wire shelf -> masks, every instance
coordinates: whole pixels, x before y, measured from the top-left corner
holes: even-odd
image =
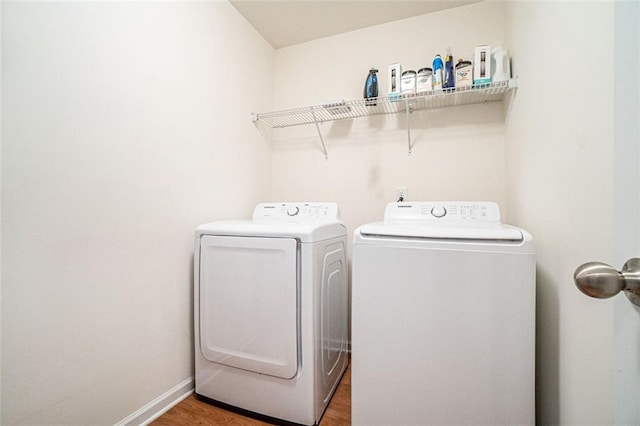
[[[254,114],[253,121],[263,123],[273,128],[281,128],[309,124],[315,124],[345,119],[384,114],[394,114],[406,112],[408,108],[410,112],[429,109],[437,109],[464,105],[502,101],[509,91],[517,87],[517,78],[505,81],[470,87],[457,88],[453,90],[445,90],[437,92],[430,91],[416,94],[407,94],[395,98],[379,97],[375,100],[368,100],[336,101],[321,105],[310,106],[270,112]]]

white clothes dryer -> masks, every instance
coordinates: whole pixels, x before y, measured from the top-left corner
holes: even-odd
[[[501,223],[498,205],[488,202],[411,202],[388,204],[384,221],[361,226],[355,231],[352,270],[352,425],[534,425],[535,256],[532,238],[526,231]]]
[[[262,417],[271,422],[313,425],[319,422],[347,366],[348,302],[346,249],[346,229],[340,218],[338,207],[335,203],[263,203],[255,208],[252,220],[219,221],[201,225],[196,228],[194,265],[195,391],[198,398],[223,407]]]

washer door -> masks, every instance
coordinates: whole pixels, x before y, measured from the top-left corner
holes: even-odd
[[[201,240],[199,288],[200,294],[200,339],[202,355],[209,361],[233,367],[291,380],[296,374],[298,367],[298,317],[297,306],[298,272],[297,240],[288,238],[231,237],[226,236],[203,236]]]

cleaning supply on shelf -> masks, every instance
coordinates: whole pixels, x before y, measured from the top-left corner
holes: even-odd
[[[473,76],[473,84],[476,85],[487,84],[491,83],[491,45],[483,45],[475,48]]]
[[[432,68],[426,67],[420,69],[417,74],[416,87],[416,91],[419,93],[424,92],[431,91],[433,87],[432,84],[432,79],[433,73]]]
[[[496,47],[492,49],[492,65],[494,65],[494,70],[492,76],[492,81],[496,82],[505,81],[509,79],[511,75],[510,70],[510,62],[508,52],[507,50],[501,47]]]
[[[400,63],[397,63],[389,65],[388,70],[388,75],[389,79],[388,84],[388,98],[393,101],[400,99],[401,95],[401,77],[402,71]]]
[[[378,70],[374,68],[371,68],[365,82],[364,93],[364,97],[366,101],[366,106],[373,106],[377,105],[378,89],[378,81],[377,74]]]
[[[410,94],[416,92],[416,71],[412,70],[407,70],[402,73],[401,84],[401,92],[404,96],[404,94]]]
[[[473,67],[471,61],[466,61],[460,58],[457,63],[455,67],[455,86],[459,88],[464,87],[471,87],[473,84]]]
[[[453,57],[450,46],[446,51],[444,65],[444,75],[443,88],[448,89],[453,89],[455,86],[454,68],[453,61]]]
[[[443,87],[443,62],[441,57],[438,53],[433,60],[433,91],[441,91]]]

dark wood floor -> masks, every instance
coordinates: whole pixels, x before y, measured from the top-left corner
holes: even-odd
[[[267,425],[267,423],[216,407],[197,400],[193,394],[164,414],[151,424],[155,426],[190,425],[233,425],[244,426]],[[351,366],[349,365],[321,421],[319,426],[345,426],[351,424]]]

